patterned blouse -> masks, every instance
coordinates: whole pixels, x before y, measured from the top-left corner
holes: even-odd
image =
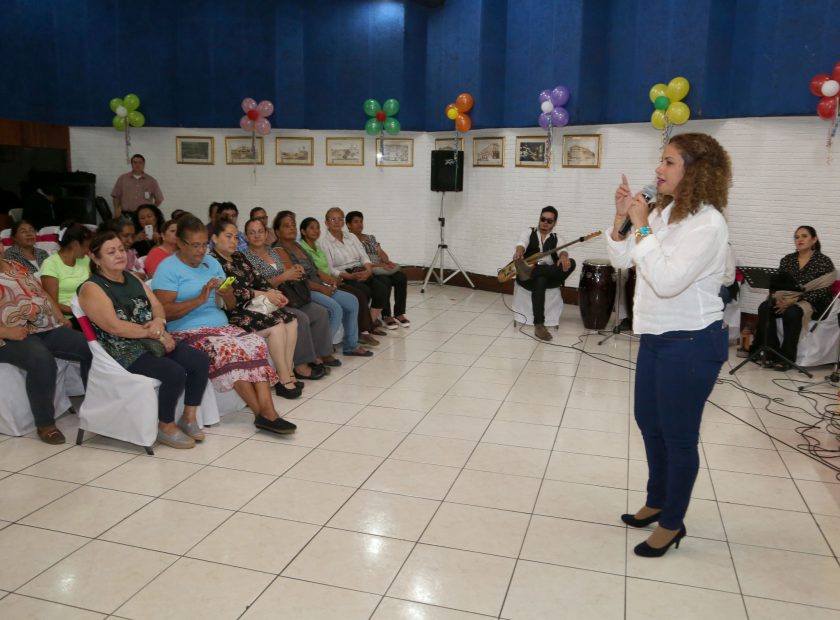
[[[371,262],[375,264],[382,262],[378,252],[380,244],[377,241],[373,235],[368,235],[362,234],[360,240]]]
[[[48,258],[48,253],[44,250],[38,247],[33,248],[35,259],[37,266],[30,261],[22,252],[21,248],[14,244],[5,251],[4,258],[19,264],[30,273],[37,273],[40,269],[41,264]]]
[[[265,248],[270,259],[270,263],[248,249],[241,253],[265,281],[273,278],[283,273],[284,269],[283,261],[277,253],[274,248],[267,246]]]
[[[61,326],[52,310],[53,306],[37,279],[24,267],[15,262],[5,261],[9,271],[0,272],[0,325],[7,327],[26,326],[32,333],[49,331]]]
[[[143,284],[134,276],[128,272],[124,271],[124,283],[116,282],[95,274],[90,275],[89,281],[101,287],[113,304],[118,319],[142,325],[152,320],[153,316],[151,304],[146,294]],[[117,336],[101,329],[98,325],[91,321],[97,340],[109,354],[124,368],[130,367],[146,350],[140,340]]]
[[[781,259],[779,269],[783,272],[790,273],[800,286],[825,274],[835,272],[835,268],[830,258],[816,250],[802,270],[799,266],[798,253],[794,252],[785,256]],[[809,302],[813,308],[813,317],[818,318],[825,310],[831,301],[831,286],[802,293],[801,300]]]

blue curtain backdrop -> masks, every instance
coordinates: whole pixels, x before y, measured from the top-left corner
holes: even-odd
[[[840,0],[449,0],[434,10],[412,0],[178,0],[0,0],[0,85],[0,117],[78,125],[110,125],[109,99],[133,92],[140,96],[148,125],[237,127],[242,97],[274,101],[273,126],[318,129],[362,129],[365,119],[360,106],[366,98],[398,98],[402,105],[399,117],[404,130],[447,130],[454,125],[443,116],[443,109],[460,91],[470,92],[477,103],[471,115],[474,127],[536,126],[538,91],[563,83],[573,92],[568,106],[573,124],[636,122],[650,119],[649,86],[682,74],[692,85],[688,100],[694,118],[815,114],[816,99],[807,91],[811,75],[829,71],[840,58]]]

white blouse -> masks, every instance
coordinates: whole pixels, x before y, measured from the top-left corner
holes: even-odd
[[[338,241],[328,230],[318,241],[318,245],[325,251],[332,275],[337,276],[344,271],[370,263],[369,258],[358,238],[354,234],[343,233],[342,241]]]
[[[723,317],[723,304],[719,292],[726,268],[728,241],[728,227],[722,214],[713,206],[705,204],[695,213],[672,225],[668,222],[673,206],[672,202],[660,214],[656,209],[650,213],[649,224],[653,232],[637,243],[632,233],[624,241],[614,241],[611,237],[612,229],[606,238],[608,253],[612,264],[618,268],[627,268],[635,263],[637,271],[634,305],[633,329],[636,333],[656,335],[678,330],[694,331],[702,329]]]

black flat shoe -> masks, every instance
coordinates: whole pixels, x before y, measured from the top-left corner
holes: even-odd
[[[621,520],[626,524],[633,527],[640,528],[644,527],[659,520],[662,511],[643,519],[638,519],[632,514],[621,514]]]
[[[276,395],[288,399],[294,399],[299,398],[302,392],[302,388],[297,386],[297,383],[295,383],[295,388],[290,388],[286,387],[283,383],[278,382],[274,387]]]
[[[324,377],[326,373],[324,367],[310,367],[310,375],[306,376],[301,374],[294,369],[293,373],[296,379],[301,380],[318,380]]]
[[[684,524],[679,531],[670,542],[663,547],[659,548],[655,548],[649,545],[646,541],[641,543],[634,548],[634,552],[637,556],[646,557],[660,557],[664,555],[673,544],[675,548],[679,548],[680,542],[686,535],[686,529]]]
[[[319,370],[323,371],[325,375],[329,375],[331,372],[331,367],[323,363],[308,363],[309,367],[314,370]]]
[[[296,425],[279,417],[274,420],[269,420],[260,415],[256,415],[254,423],[257,428],[279,434],[289,434],[294,433],[296,429]]]
[[[295,383],[296,387],[302,390],[304,390],[303,389],[305,385],[303,381],[295,381]]]
[[[335,359],[328,361],[324,361],[323,364],[330,367],[339,367],[343,364],[342,363],[339,359]]]

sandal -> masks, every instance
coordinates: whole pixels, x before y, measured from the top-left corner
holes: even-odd
[[[51,425],[37,428],[37,433],[40,439],[47,444],[56,445],[62,444],[66,442],[66,439],[62,432],[54,425]]]
[[[784,362],[777,362],[772,366],[774,370],[783,372],[788,370],[792,367],[790,365]]]
[[[361,347],[357,347],[359,348],[353,350],[343,351],[343,355],[348,356],[352,356],[369,357],[373,356],[373,352],[365,349]]]

